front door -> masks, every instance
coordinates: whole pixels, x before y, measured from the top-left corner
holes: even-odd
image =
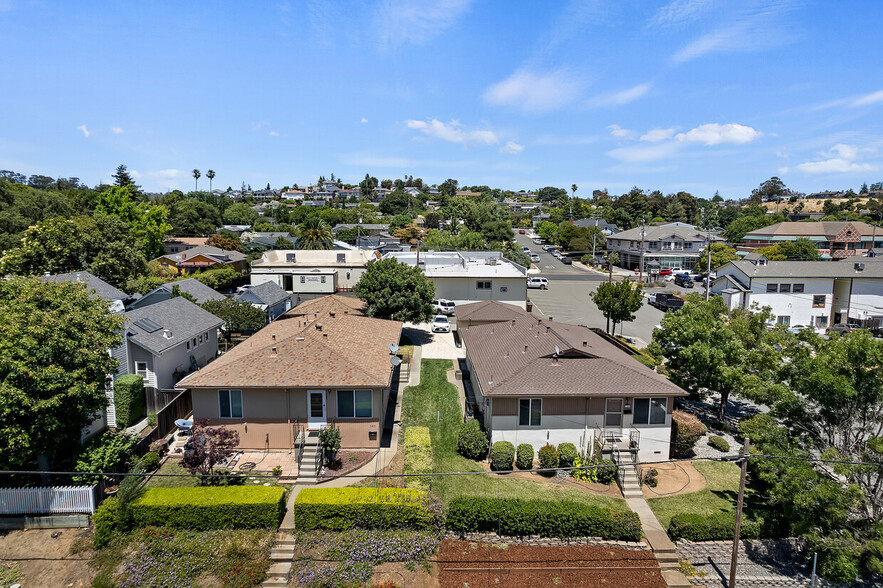
[[[326,410],[326,394],[325,390],[308,390],[308,429],[322,429],[327,425]]]
[[[617,398],[609,398],[606,400],[605,421],[605,431],[621,431],[623,414],[623,399]]]

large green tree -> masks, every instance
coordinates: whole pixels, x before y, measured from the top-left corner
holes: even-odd
[[[692,295],[687,303],[677,312],[667,313],[654,333],[651,348],[654,354],[663,356],[668,360],[666,366],[673,382],[699,397],[717,393],[720,397],[718,412],[720,420],[725,418],[729,396],[734,394],[754,398],[767,392],[779,362],[779,356],[775,346],[778,342],[775,337],[782,335],[779,331],[767,329],[766,325],[772,318],[769,308],[737,309],[729,311],[719,296],[704,302],[699,295]]]
[[[628,277],[624,280],[617,282],[606,282],[599,284],[597,290],[591,293],[590,297],[607,320],[607,332],[611,334],[610,323],[612,322],[613,329],[612,333],[615,333],[617,323],[634,321],[635,313],[643,306],[643,295],[640,286],[634,288]]]
[[[712,243],[710,247],[711,253],[711,261],[710,268],[714,270],[724,264],[731,261],[740,259],[735,248],[730,247],[722,243]],[[709,247],[703,249],[697,264],[696,270],[701,273],[708,271]]]
[[[114,215],[118,217],[130,227],[132,233],[138,240],[145,256],[150,259],[157,257],[163,253],[163,238],[173,227],[167,222],[170,212],[166,207],[158,204],[143,202],[136,202],[134,190],[131,186],[113,186],[108,190],[101,193],[95,210],[95,215]]]
[[[105,386],[117,363],[107,351],[121,343],[122,316],[109,313],[109,303],[95,296],[82,284],[70,282],[55,283],[34,279],[17,278],[0,282],[0,469],[24,468],[38,459],[41,469],[48,469],[53,460],[66,454],[78,445],[81,432],[106,405]]]
[[[258,218],[258,213],[245,203],[240,202],[231,205],[224,211],[223,216],[225,223],[233,225],[252,225]]]
[[[799,238],[794,241],[787,241],[755,250],[756,253],[760,253],[772,261],[788,260],[811,261],[817,261],[820,256],[817,246],[812,241],[807,238]]]
[[[207,236],[213,234],[219,226],[223,224],[223,219],[217,206],[197,200],[187,199],[173,203],[170,218],[173,234],[179,236]]]
[[[435,295],[435,287],[419,268],[402,263],[392,258],[369,262],[366,270],[354,289],[356,295],[368,305],[368,316],[417,323],[425,322],[433,316],[434,312],[432,301]]]
[[[49,272],[53,274],[85,270],[118,287],[123,287],[128,280],[145,273],[147,268],[144,256],[139,249],[137,241],[126,224],[115,215],[101,215],[94,217],[80,216],[70,219],[54,218],[40,222],[26,230],[19,246],[7,251],[0,261],[0,274],[33,275]]]
[[[241,332],[245,330],[256,330],[262,328],[266,323],[266,316],[263,311],[248,303],[236,301],[230,297],[223,300],[214,300],[203,303],[202,308],[223,320],[222,332],[229,342],[233,332]]]

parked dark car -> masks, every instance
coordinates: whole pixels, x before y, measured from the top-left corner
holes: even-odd
[[[676,295],[664,293],[654,293],[649,296],[649,304],[663,311],[673,310],[677,310],[683,307],[684,300]]]
[[[572,265],[573,262],[572,258],[566,256],[562,256],[560,259],[561,262],[566,265]]]
[[[694,285],[692,280],[688,274],[677,274],[674,279],[674,283],[679,286],[692,289]]]
[[[869,332],[876,338],[883,338],[883,328],[880,327],[876,328],[869,329]]]

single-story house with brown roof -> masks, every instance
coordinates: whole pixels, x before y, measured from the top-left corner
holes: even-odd
[[[362,301],[333,295],[305,302],[286,313],[211,363],[179,382],[178,387],[191,389],[194,419],[208,419],[212,425],[223,425],[238,431],[242,449],[293,449],[299,430],[317,431],[331,424],[341,429],[342,448],[379,448],[392,379],[397,372],[392,365],[389,344],[400,341],[402,322],[364,317]]]
[[[538,318],[516,306],[493,301],[458,306],[458,329],[466,350],[471,382],[484,423],[492,442],[508,441],[514,444],[529,443],[537,450],[545,444],[574,443],[581,451],[590,452],[596,439],[609,448],[615,443],[623,450],[633,449],[642,461],[669,459],[671,416],[675,398],[688,395],[685,391],[639,362],[622,349],[591,329]]]
[[[173,267],[177,269],[179,273],[191,273],[195,271],[211,269],[215,265],[227,265],[244,275],[248,273],[247,256],[241,252],[225,250],[210,245],[202,245],[175,253],[167,253],[152,260],[167,268]]]

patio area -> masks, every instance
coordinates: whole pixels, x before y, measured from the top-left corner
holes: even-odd
[[[298,467],[295,454],[282,450],[280,451],[244,451],[236,454],[232,459],[234,464],[232,470],[238,473],[248,474],[253,473],[272,473],[273,469],[277,467],[281,468],[281,478],[295,478],[298,474]]]

